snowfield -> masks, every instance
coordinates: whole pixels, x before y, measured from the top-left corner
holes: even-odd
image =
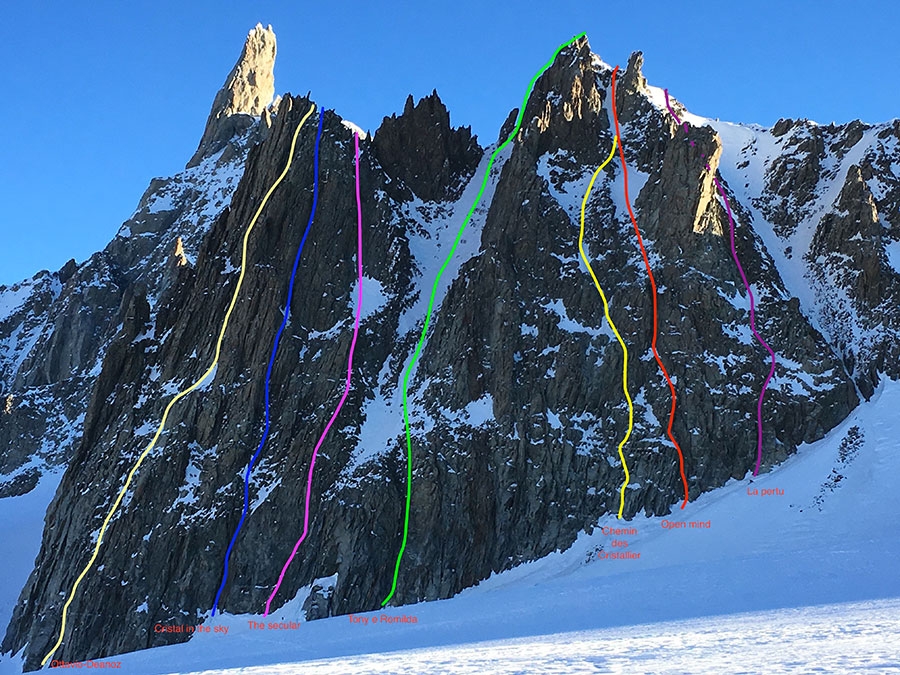
[[[433,649],[423,649],[250,668],[202,671],[193,675],[250,675],[303,673],[313,675],[334,675],[348,673],[394,675],[413,673],[432,675],[449,673],[479,675],[582,673],[712,673],[799,673],[900,672],[900,600],[771,611],[592,631],[563,633],[527,639],[513,639]]]

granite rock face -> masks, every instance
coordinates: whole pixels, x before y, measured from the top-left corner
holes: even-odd
[[[571,546],[578,535],[617,510],[623,472],[617,449],[629,419],[621,384],[623,357],[577,249],[581,201],[592,173],[613,147],[611,71],[582,39],[563,51],[534,85],[519,131],[485,176],[493,145],[482,149],[467,128],[455,128],[436,93],[387,118],[371,139],[360,139],[360,184],[363,230],[363,309],[350,393],[316,459],[308,533],[272,605],[276,620],[306,620],[376,609],[388,592],[401,538],[407,474],[402,385],[432,300],[427,338],[408,380],[412,470],[410,530],[393,605],[447,598],[497,572]],[[773,470],[802,443],[817,441],[850,413],[870,386],[897,370],[897,317],[884,309],[897,284],[892,252],[900,231],[878,215],[900,202],[900,181],[892,172],[900,126],[826,128],[785,121],[768,130],[703,120],[690,125],[690,141],[643,76],[639,52],[617,76],[616,101],[634,208],[658,285],[658,348],[679,392],[673,431],[683,450],[691,500],[751,471],[756,459],[756,405],[770,362],[749,330],[749,299],[731,255],[729,221],[705,161],[724,187],[735,219],[734,246],[755,293],[757,329],[777,353],[778,366],[763,403],[763,471]],[[153,624],[194,624],[207,620],[222,576],[223,556],[243,510],[244,471],[263,433],[265,371],[275,332],[288,309],[289,319],[269,381],[271,433],[251,476],[249,514],[233,553],[220,611],[259,614],[300,533],[313,447],[343,392],[356,300],[356,208],[352,133],[335,112],[324,111],[318,202],[290,307],[285,307],[291,267],[313,205],[315,116],[300,130],[292,168],[271,198],[249,239],[246,274],[213,377],[174,407],[160,441],[141,466],[70,609],[72,620],[56,658],[81,661],[190,638],[153,633]],[[169,399],[205,373],[239,274],[243,231],[286,162],[292,133],[312,101],[287,95],[269,109],[264,90],[245,114],[261,116],[220,146],[201,143],[201,162],[173,178],[154,181],[118,237],[92,259],[0,292],[22,303],[0,317],[0,458],[10,491],[29,491],[36,481],[28,458],[67,468],[47,513],[41,549],[1,646],[4,653],[24,651],[32,670],[57,638],[62,603],[93,548],[92,536],[156,428]],[[617,156],[596,180],[586,211],[585,247],[628,349],[636,428],[624,451],[632,475],[623,516],[669,514],[683,499],[677,456],[665,433],[672,398],[651,353],[653,314],[649,285],[625,202],[623,169]],[[57,424],[69,434],[67,449],[41,455]],[[840,324],[828,324],[830,306],[822,294],[848,312]],[[484,180],[484,197],[461,235],[456,236]],[[857,341],[877,332],[881,340],[872,352],[859,352]],[[810,175],[796,169],[796,157],[818,157]],[[59,408],[58,417],[44,417],[37,398]],[[818,286],[820,294],[795,284],[798,277]]]
[[[271,26],[264,28],[259,24],[249,32],[240,57],[227,78],[223,86],[216,95],[198,148],[187,164],[187,169],[196,166],[205,158],[220,151],[236,136],[240,135],[256,124],[256,118],[265,115],[274,95],[274,65],[276,54],[276,38]],[[268,114],[264,119],[268,123]]]

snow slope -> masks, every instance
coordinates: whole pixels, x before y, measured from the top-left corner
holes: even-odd
[[[716,674],[746,672],[787,673],[796,672],[841,673],[865,671],[883,673],[900,672],[900,645],[889,637],[900,634],[900,600],[890,600],[763,612],[526,638],[486,642],[432,649],[421,649],[244,669],[208,670],[195,675],[252,675],[297,673],[327,675],[350,673],[439,675],[449,673],[476,675],[491,673],[495,675],[570,673],[703,673]]]
[[[2,581],[0,585],[0,626],[6,627],[9,623],[20,592],[25,584],[34,566],[40,547],[43,528],[44,515],[62,477],[62,472],[44,474],[36,487],[25,495],[0,499],[0,549],[2,553]],[[3,660],[0,656],[0,669],[4,668]]]

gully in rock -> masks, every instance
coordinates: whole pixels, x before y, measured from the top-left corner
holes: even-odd
[[[757,403],[757,456],[752,476],[757,476],[759,472],[762,458],[762,440],[763,436],[762,419],[762,405],[766,390],[775,372],[776,364],[775,353],[765,340],[758,333],[755,323],[755,299],[751,288],[737,254],[735,246],[735,225],[728,199],[717,177],[713,175],[713,180],[724,202],[729,223],[731,253],[749,297],[750,308],[749,317],[751,330],[756,339],[766,350],[770,356],[770,370],[762,386]],[[666,105],[674,120],[684,129],[686,136],[690,130],[687,122],[682,122],[671,107],[667,89],[664,89]],[[709,172],[713,171],[708,162],[704,162],[705,167]],[[694,147],[695,143],[688,137],[690,146]],[[701,152],[701,158],[705,159],[705,155]]]

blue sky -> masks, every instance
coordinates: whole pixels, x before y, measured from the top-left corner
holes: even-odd
[[[258,22],[272,25],[278,38],[276,92],[311,93],[316,101],[373,132],[384,116],[401,110],[408,93],[420,98],[435,87],[450,109],[452,124],[471,125],[484,143],[494,140],[509,110],[517,105],[531,76],[560,43],[585,30],[594,49],[607,63],[625,65],[632,50],[644,51],[644,72],[652,84],[663,86],[698,115],[770,125],[780,117],[807,117],[820,122],[883,121],[900,116],[900,51],[893,46],[900,21],[900,3],[884,1],[649,2],[588,0],[414,2],[169,2],[20,2],[0,8],[0,38],[7,54],[0,75],[2,139],[0,153],[0,284],[11,284],[44,269],[56,270],[71,257],[81,261],[104,246],[131,214],[151,178],[179,172],[196,148],[214,95],[236,59],[248,30]]]

